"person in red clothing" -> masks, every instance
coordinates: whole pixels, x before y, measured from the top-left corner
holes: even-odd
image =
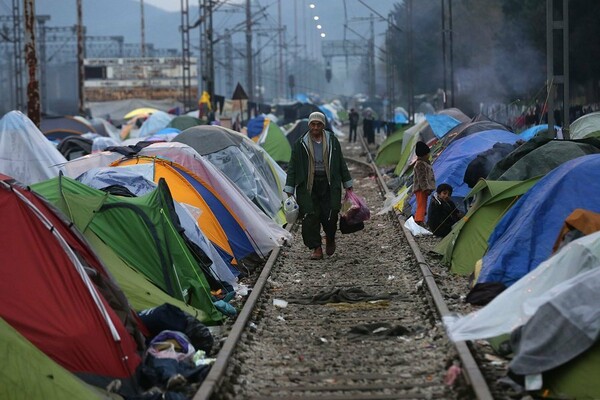
[[[430,162],[430,150],[426,143],[419,141],[416,145],[415,153],[417,158],[413,168],[413,181],[412,190],[416,198],[417,208],[414,217],[415,222],[425,228],[425,218],[427,210],[427,200],[429,195],[435,190],[436,186],[434,172]]]

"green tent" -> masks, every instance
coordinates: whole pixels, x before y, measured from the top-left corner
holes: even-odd
[[[4,347],[3,355],[3,371],[0,375],[0,399],[44,399],[48,400],[79,399],[111,399],[108,393],[101,393],[101,390],[90,386],[51,359],[7,323],[4,319],[0,318],[0,345]]]
[[[191,127],[201,125],[205,125],[207,121],[204,121],[198,118],[187,115],[182,115],[174,118],[168,123],[167,127],[175,128],[181,131],[183,131]]]
[[[575,358],[556,368],[543,373],[543,389],[548,389],[551,394],[572,399],[598,399],[600,391],[600,381],[598,377],[600,362],[600,341],[597,341],[593,346]]]
[[[258,143],[276,162],[287,163],[290,161],[291,155],[291,146],[287,138],[281,128],[275,123],[265,118],[265,123],[266,127],[264,127],[262,132],[258,139]]]
[[[376,165],[380,166],[397,165],[400,159],[402,152],[402,147],[405,129],[406,130],[410,128],[405,126],[394,132],[386,138],[379,148],[376,155],[375,160]]]
[[[460,275],[468,275],[474,271],[476,262],[482,258],[487,248],[487,242],[496,225],[502,217],[518,199],[522,195],[528,191],[540,178],[536,177],[525,181],[494,181],[480,180],[467,196],[466,199],[475,197],[474,202],[464,217],[454,225],[452,231],[437,244],[433,251],[443,256],[442,263],[451,264],[451,271]]]
[[[123,260],[92,231],[88,229],[85,234],[87,240],[109,270],[125,294],[132,308],[138,312],[143,310],[156,307],[165,303],[172,304],[191,315],[195,316],[201,321],[206,319],[206,313],[183,302],[169,295],[154,284],[145,276],[131,267]]]
[[[197,317],[207,323],[220,321],[224,316],[213,306],[209,285],[198,261],[187,246],[172,220],[173,201],[166,182],[161,180],[156,190],[140,197],[128,197],[116,196],[87,186],[73,179],[61,176],[34,185],[32,189],[39,193],[64,212],[84,235],[89,229],[103,242],[113,250],[123,262],[136,270],[169,295],[204,312],[204,316]]]

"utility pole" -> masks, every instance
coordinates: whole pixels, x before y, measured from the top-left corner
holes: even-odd
[[[45,23],[50,19],[50,15],[37,15],[36,18],[38,25],[38,30],[40,34],[39,41],[39,47],[40,55],[39,53],[40,65],[40,104],[42,113],[46,110],[47,94],[47,75],[46,40],[46,27]]]
[[[563,113],[561,124],[564,138],[569,139],[570,114],[569,113],[570,106],[569,79],[569,62],[568,58],[569,50],[569,26],[568,22],[569,18],[568,7],[569,0],[562,0],[562,19],[555,19],[554,12],[555,9],[554,4],[555,0],[547,0],[546,20],[547,64],[547,116],[548,130],[553,129],[556,124],[554,113],[555,106],[554,101],[557,86],[562,84],[563,89],[562,93]],[[562,34],[562,55],[562,70],[562,74],[555,74],[555,56],[554,31],[557,30]]]
[[[140,0],[141,21],[141,57],[144,58],[145,56],[145,21],[144,4],[144,0]]]
[[[21,23],[20,25],[21,18],[19,4],[19,0],[13,0],[12,8],[13,14],[13,62],[15,81],[15,101],[17,110],[24,110],[23,87],[22,88],[23,81],[23,71],[21,53]]]
[[[85,110],[84,89],[85,73],[84,60],[85,56],[84,31],[82,11],[82,0],[76,0],[77,14],[77,50],[78,72],[78,109],[79,115],[85,115]]]
[[[25,43],[25,53],[28,70],[28,77],[27,92],[28,96],[27,107],[28,118],[39,128],[41,121],[39,83],[36,75],[37,69],[37,62],[35,40],[35,4],[34,0],[24,0]]]
[[[190,107],[191,101],[191,70],[190,66],[191,62],[190,57],[189,26],[189,5],[188,0],[181,0],[181,21],[182,43],[182,99],[184,110],[185,112]]]
[[[277,88],[277,96],[281,98],[285,97],[284,71],[283,54],[283,46],[284,48],[283,39],[283,30],[282,17],[281,0],[278,0],[278,24],[279,30],[278,34],[279,44],[278,48],[279,58],[279,62]]]
[[[252,53],[252,25],[251,4],[251,0],[246,0],[246,50],[247,72],[247,93],[249,102],[254,100],[253,66]]]
[[[372,100],[375,96],[376,87],[375,72],[375,45],[374,22],[374,17],[372,13],[370,16],[370,32],[371,34],[369,44],[369,57],[368,61],[369,65],[369,96]]]
[[[414,123],[414,114],[415,110],[414,103],[414,94],[413,71],[413,43],[412,16],[412,0],[407,0],[406,6],[407,8],[407,21],[408,19],[407,28],[407,51],[408,55],[407,72],[408,78],[407,83],[408,109],[409,119],[409,123]]]
[[[446,108],[447,83],[447,76],[446,53],[446,25],[445,4],[445,0],[441,0],[441,21],[442,27],[441,31],[442,35],[442,48],[443,82],[443,91],[442,108]]]

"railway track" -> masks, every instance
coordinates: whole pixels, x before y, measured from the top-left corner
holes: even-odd
[[[337,234],[337,253],[322,260],[309,260],[309,250],[303,245],[298,225],[291,227],[294,239],[291,243],[273,252],[253,284],[253,289],[234,323],[230,326],[212,369],[194,396],[194,400],[209,399],[317,399],[321,400],[434,399],[494,399],[466,343],[453,344],[447,340],[440,317],[449,312],[444,293],[439,289],[434,276],[417,242],[403,226],[403,218],[393,213],[374,215],[381,207],[386,189],[381,176],[365,157],[368,153],[362,148],[343,143],[357,194],[364,196],[372,211],[372,217],[362,231],[347,235]],[[461,365],[460,384],[449,385],[445,382],[446,372],[452,364]]]

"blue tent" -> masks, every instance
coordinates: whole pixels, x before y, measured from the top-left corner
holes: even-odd
[[[464,181],[465,172],[470,162],[477,157],[477,155],[491,148],[497,143],[505,143],[514,144],[520,137],[511,132],[500,130],[488,130],[475,133],[452,142],[448,147],[441,152],[439,156],[433,163],[436,184],[446,183],[452,186],[453,190],[452,198],[459,208],[463,199],[471,190]],[[413,213],[416,211],[416,201],[414,196],[412,196],[410,202]]]
[[[600,191],[600,154],[591,154],[568,161],[551,171],[527,192],[502,218],[488,240],[488,250],[483,259],[483,264],[477,283],[492,282],[500,282],[508,286],[514,283],[549,257],[558,234],[566,218],[577,208],[581,208],[600,213],[600,203],[597,198]]]
[[[444,137],[451,129],[460,124],[460,121],[448,115],[442,114],[426,114],[425,117],[431,128],[434,134],[438,139]]]

